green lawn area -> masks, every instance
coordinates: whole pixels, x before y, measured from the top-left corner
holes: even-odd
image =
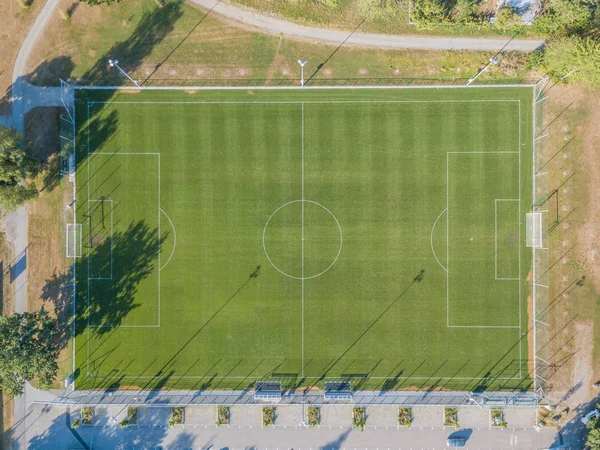
[[[348,380],[357,388],[527,389],[531,383],[528,369],[527,306],[531,252],[525,245],[525,216],[532,204],[532,87],[436,89],[275,89],[183,91],[78,91],[76,106],[78,124],[77,219],[83,229],[83,254],[76,263],[77,291],[76,385],[78,389],[136,386],[151,388],[247,388],[258,380],[277,380],[288,386],[322,386],[325,381]]]

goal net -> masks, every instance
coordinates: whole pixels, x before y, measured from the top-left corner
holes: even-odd
[[[68,222],[66,230],[66,256],[69,258],[76,258],[82,256],[82,224],[78,223],[77,224],[69,223]]]
[[[539,248],[543,248],[542,241],[542,213],[535,212],[533,213],[527,213],[526,218],[526,242],[528,247]]]

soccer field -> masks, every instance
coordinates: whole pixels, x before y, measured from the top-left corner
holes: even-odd
[[[82,239],[81,257],[76,259],[76,389],[103,389],[108,387],[247,388],[259,380],[281,381],[285,387],[321,386],[327,381],[351,381],[354,389],[527,389],[531,385],[528,337],[531,251],[525,244],[525,216],[532,208],[532,86],[429,89],[279,89],[180,91],[78,91],[76,99],[77,129],[77,217]]]

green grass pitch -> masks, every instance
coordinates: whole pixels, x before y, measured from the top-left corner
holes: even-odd
[[[279,380],[286,386],[322,386],[325,381],[347,380],[361,389],[529,389],[528,305],[531,250],[525,246],[525,215],[532,205],[532,86],[434,89],[294,89],[116,92],[79,90],[77,97],[77,222],[82,225],[83,255],[76,260],[77,298],[76,355],[77,389],[101,389],[119,386],[236,389],[251,387],[256,380]]]

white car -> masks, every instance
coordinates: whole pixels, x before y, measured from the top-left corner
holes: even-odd
[[[596,408],[585,415],[581,420],[581,421],[583,424],[587,424],[590,420],[596,417],[600,416],[600,413]]]

